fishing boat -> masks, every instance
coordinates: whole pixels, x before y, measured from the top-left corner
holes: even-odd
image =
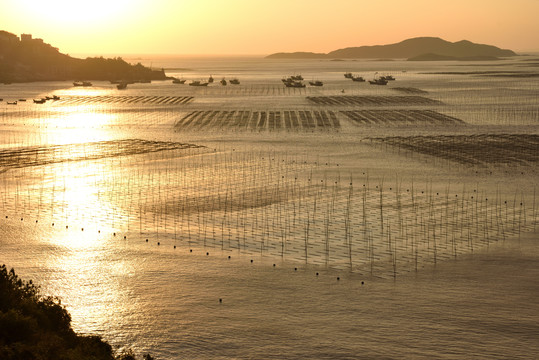
[[[226,86],[227,84],[227,80],[226,82],[225,78],[224,78],[220,81],[221,85]]]
[[[353,76],[352,73],[348,72],[344,74],[344,77],[348,79],[352,79]]]
[[[290,81],[292,82],[288,82],[284,83],[286,87],[301,88],[305,87],[307,86],[300,81]]]
[[[60,100],[60,97],[56,95],[53,95],[52,100]]]
[[[363,77],[359,76],[353,76],[351,77],[352,81],[359,82],[365,82],[365,79]]]
[[[378,78],[378,79],[369,80],[369,83],[372,85],[387,85],[388,81],[382,78]]]
[[[184,84],[186,80],[184,79],[180,79],[174,78],[176,79],[173,79],[172,83],[175,84]]]
[[[118,84],[117,85],[117,89],[121,90],[126,89],[128,84],[126,83],[128,82],[122,82]]]
[[[17,101],[15,101],[9,102],[8,100],[7,104],[10,105],[17,105]]]
[[[312,86],[323,86],[323,82],[318,80],[314,80],[316,81],[311,81],[308,83]]]
[[[387,76],[382,76],[381,79],[383,79],[387,81],[393,81],[396,79],[391,75],[385,75]]]
[[[73,82],[74,87],[75,86],[88,87],[92,86],[92,83],[88,81],[77,81]]]
[[[47,101],[46,100],[45,98],[40,98],[42,99],[33,99],[33,102],[37,104],[43,104]]]
[[[298,74],[298,75],[291,76],[291,79],[296,81],[300,81],[305,79],[301,76],[303,75]]]
[[[232,84],[239,85],[240,83],[240,81],[236,78],[229,80],[230,84]]]
[[[208,79],[208,83],[213,83],[214,81],[213,77],[212,76],[211,74]]]
[[[208,86],[208,82],[202,83],[199,81],[191,81],[193,82],[189,83],[189,86]]]

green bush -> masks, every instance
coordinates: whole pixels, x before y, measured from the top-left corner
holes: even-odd
[[[39,288],[30,281],[24,281],[18,278],[13,269],[8,271],[4,264],[0,268],[0,357],[4,360],[45,360],[49,359],[62,360],[136,360],[135,355],[130,351],[122,353],[115,358],[113,352],[112,347],[98,336],[87,336],[77,335],[71,327],[71,317],[58,298],[39,295]],[[154,359],[149,355],[145,355],[144,359]]]

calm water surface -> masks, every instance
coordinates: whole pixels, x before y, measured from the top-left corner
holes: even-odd
[[[41,285],[44,293],[58,295],[72,315],[74,327],[78,332],[101,335],[116,348],[132,348],[138,353],[149,352],[159,359],[196,358],[296,359],[301,358],[425,358],[535,358],[539,352],[539,283],[539,253],[537,243],[536,165],[473,167],[407,156],[368,144],[367,137],[393,135],[538,133],[539,109],[537,79],[479,78],[473,75],[434,75],[429,72],[485,70],[486,64],[383,62],[271,61],[247,58],[209,59],[148,59],[154,67],[167,67],[167,74],[191,80],[240,78],[240,86],[197,88],[163,82],[130,85],[124,92],[103,81],[83,90],[65,82],[0,85],[0,110],[2,165],[1,180],[0,261]],[[384,126],[356,126],[339,113],[339,131],[243,131],[218,128],[201,131],[175,131],[175,124],[194,111],[257,111],[334,111],[305,101],[306,96],[381,96],[402,95],[391,87],[424,89],[428,98],[444,102],[434,110],[465,121],[462,127]],[[353,84],[342,76],[347,70],[371,79],[375,74],[393,74],[398,80],[386,87]],[[326,82],[323,88],[285,89],[279,79],[297,73]],[[57,103],[33,104],[30,99],[52,94],[62,97]],[[172,96],[194,98],[186,104],[171,103]],[[16,107],[5,102],[25,98]]]

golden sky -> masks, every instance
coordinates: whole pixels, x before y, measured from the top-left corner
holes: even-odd
[[[434,36],[450,41],[468,40],[518,51],[539,51],[539,0],[292,0],[46,0],[0,0],[0,29],[17,34],[29,33],[60,49],[62,53],[99,55],[124,54],[264,54],[297,51],[327,52],[344,47],[395,43],[411,37]]]

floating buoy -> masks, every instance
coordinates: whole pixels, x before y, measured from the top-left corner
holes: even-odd
[[[364,285],[364,281],[361,281],[361,285]]]
[[[250,262],[253,263],[253,259],[251,259]]]
[[[174,249],[176,249],[176,245],[174,245]]]
[[[209,252],[207,252],[206,255],[209,256]]]
[[[144,240],[147,242],[148,242],[148,239]]]
[[[319,274],[320,273],[316,272],[316,276],[319,276]]]
[[[297,267],[295,267],[294,270],[297,271]]]
[[[231,256],[229,254],[228,259],[231,259]]]
[[[84,231],[84,228],[81,228],[81,231]]]
[[[338,282],[340,279],[340,277],[337,277]]]
[[[160,242],[157,242],[158,247],[160,244]]]
[[[222,303],[222,298],[219,298],[219,303]]]
[[[190,249],[191,254],[192,253],[192,249]]]

